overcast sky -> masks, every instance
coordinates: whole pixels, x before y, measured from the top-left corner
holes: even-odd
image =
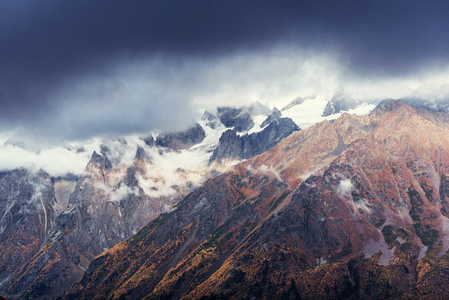
[[[44,0],[0,0],[0,131],[25,133],[39,140],[60,141],[80,140],[92,137],[146,132],[155,129],[176,129],[191,124],[194,109],[199,105],[235,104],[258,100],[267,103],[286,100],[316,92],[330,92],[338,88],[359,88],[374,95],[380,91],[399,96],[410,88],[432,87],[434,83],[447,84],[449,61],[449,1],[359,1],[244,1],[192,1]]]

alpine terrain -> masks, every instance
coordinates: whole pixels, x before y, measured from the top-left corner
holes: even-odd
[[[143,137],[127,137],[116,140],[104,140],[91,155],[83,174],[77,175],[53,176],[43,169],[21,168],[0,173],[0,293],[11,299],[25,299],[54,298],[61,295],[71,287],[74,282],[82,276],[94,258],[118,243],[133,236],[150,221],[162,213],[170,211],[172,207],[188,194],[196,189],[206,180],[219,174],[229,166],[270,149],[283,138],[300,129],[291,119],[282,117],[280,112],[257,103],[251,106],[238,108],[222,107],[212,113],[206,111],[196,124],[182,132],[156,132]],[[83,146],[70,150],[80,155],[87,155]],[[235,136],[231,143],[227,138],[228,134]],[[7,141],[4,147],[11,147],[11,141]]]
[[[384,101],[367,116],[343,114],[333,122],[323,121],[303,130],[293,132],[267,151],[234,165],[229,171],[207,180],[199,188],[194,189],[169,211],[161,214],[134,235],[104,252],[93,260],[80,280],[64,295],[62,299],[361,299],[425,299],[448,298],[449,262],[449,113],[444,109],[433,109],[416,104],[412,106],[402,101]],[[243,142],[234,133],[228,133],[219,143],[245,145],[252,140]],[[33,194],[23,198],[30,205],[47,207],[47,219],[52,215],[49,204],[32,202]],[[245,157],[247,150],[232,151],[232,157]],[[39,233],[35,248],[45,239],[45,230]],[[217,159],[230,152],[216,150],[213,157]],[[57,230],[68,231],[75,227],[63,225]],[[58,219],[71,218],[66,212]],[[81,193],[79,183],[75,194]]]

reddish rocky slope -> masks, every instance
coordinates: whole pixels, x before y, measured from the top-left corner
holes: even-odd
[[[172,212],[160,216],[132,238],[117,245],[94,260],[81,280],[65,295],[65,299],[160,299],[181,298],[185,299],[272,298],[286,299],[313,298],[448,298],[449,293],[445,286],[449,279],[449,215],[449,114],[414,109],[400,100],[383,106],[364,117],[344,115],[333,123],[325,121],[306,130],[294,133],[269,151],[236,166],[233,171],[210,180],[178,204]]]

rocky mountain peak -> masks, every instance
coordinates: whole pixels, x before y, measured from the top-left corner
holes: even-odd
[[[158,136],[154,142],[155,145],[162,147],[171,149],[176,151],[189,148],[194,145],[199,143],[204,140],[205,136],[205,132],[203,128],[197,123],[191,127],[184,131],[178,132],[162,133]]]
[[[214,115],[207,111],[205,111],[202,116],[201,119],[201,120],[206,121],[206,126],[211,127],[209,128],[215,129],[218,125],[218,118]]]
[[[398,113],[399,111],[400,110],[405,111],[416,112],[416,110],[413,106],[406,102],[402,100],[394,100],[388,99],[380,102],[373,111],[372,114],[378,114],[383,115],[387,113],[394,112]]]
[[[274,121],[281,119],[282,115],[282,114],[275,106],[272,111],[268,116],[266,120],[262,123],[260,127],[262,128],[268,125]]]
[[[340,112],[355,108],[358,104],[358,102],[353,96],[343,92],[344,91],[338,91],[329,101],[326,106],[323,112],[322,116],[329,116],[333,114],[340,113]]]
[[[302,97],[298,97],[296,98],[290,102],[285,106],[281,109],[281,111],[285,111],[297,105],[304,103],[305,100],[312,99],[316,97],[305,97],[307,98]]]
[[[91,159],[88,164],[87,167],[88,169],[95,167],[100,169],[101,170],[110,170],[112,167],[112,165],[107,156],[105,152],[103,155],[99,154],[95,151],[92,154]]]
[[[267,151],[283,139],[295,131],[299,130],[299,128],[290,118],[281,118],[278,120],[271,120],[269,125],[265,127],[262,131],[256,133],[241,135],[243,136],[238,135],[236,130],[228,130],[221,135],[218,146],[214,151],[210,159],[210,162],[219,161],[226,159],[236,160],[247,159]]]
[[[143,160],[148,158],[148,156],[144,149],[142,147],[138,147],[136,152],[135,159],[136,160]]]

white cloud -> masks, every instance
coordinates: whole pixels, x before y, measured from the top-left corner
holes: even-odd
[[[292,48],[275,48],[262,53],[242,53],[223,58],[210,65],[203,66],[204,74],[201,81],[206,88],[199,87],[194,96],[194,104],[200,107],[218,105],[242,105],[257,101],[270,106],[282,107],[299,95],[322,94],[331,94],[338,86],[337,80],[341,71],[341,67],[333,56],[323,53],[319,54]]]
[[[6,143],[0,146],[0,170],[9,170],[22,167],[29,169],[36,170],[41,169],[47,172],[52,176],[62,176],[71,173],[77,175],[84,173],[86,166],[90,159],[94,151],[100,154],[100,145],[103,144],[109,148],[108,157],[112,163],[120,163],[123,165],[130,165],[136,154],[137,147],[146,144],[141,139],[136,136],[128,136],[126,140],[112,140],[92,139],[82,142],[78,142],[71,145],[47,147],[32,149],[33,145],[26,144],[22,146],[11,143]]]
[[[198,76],[198,80],[194,81],[191,92],[194,106],[203,107],[221,105],[242,105],[257,101],[272,107],[276,106],[280,108],[299,96],[315,96],[317,102],[330,99],[336,90],[342,90],[360,100],[380,100],[388,98],[398,99],[411,96],[421,91],[424,87],[428,87],[425,96],[429,98],[441,97],[442,89],[437,87],[449,83],[449,68],[445,68],[434,66],[416,73],[398,76],[379,76],[371,75],[361,76],[350,71],[343,60],[336,53],[307,51],[292,47],[283,48],[274,48],[258,53],[242,53],[229,56],[213,62],[194,63],[195,67],[202,72]],[[449,92],[446,87],[444,94],[447,100]]]
[[[119,188],[115,188],[114,186],[108,185],[100,181],[94,181],[94,185],[97,190],[102,190],[107,198],[107,201],[112,202],[118,202],[124,199],[129,195],[139,195],[139,191],[138,189],[133,187],[129,187],[124,184],[121,184]]]
[[[275,176],[278,181],[285,183],[284,181],[278,172],[271,166],[269,167],[263,164],[256,168],[254,168],[250,165],[247,166],[247,170],[251,172],[253,174],[257,174],[261,173],[265,175],[267,175],[271,174]]]
[[[0,145],[14,133],[29,144],[32,150],[37,143],[36,150],[28,151],[14,145],[0,146],[0,169],[10,169],[20,167],[40,167],[54,175],[69,172],[81,174],[93,150],[99,151],[100,138],[124,137],[148,134],[155,129],[176,130],[191,125],[194,114],[200,108],[213,108],[218,105],[245,105],[257,100],[271,107],[276,106],[280,108],[297,97],[313,95],[318,97],[307,101],[296,111],[292,110],[284,115],[294,119],[303,128],[321,120],[321,116],[309,112],[321,111],[336,89],[342,89],[359,99],[370,98],[399,98],[413,95],[426,98],[447,99],[449,95],[449,69],[433,67],[414,74],[400,77],[362,77],[351,74],[339,56],[325,52],[318,53],[293,47],[275,47],[258,52],[236,53],[227,56],[202,59],[196,58],[174,60],[162,55],[145,58],[119,59],[103,73],[67,81],[50,99],[58,108],[54,115],[38,124],[25,125],[7,131],[0,131]],[[121,147],[111,146],[110,160],[123,159],[129,162],[135,155],[135,148],[144,143],[137,138],[127,139],[126,151]],[[169,158],[179,165],[193,163],[201,164],[207,159],[201,154],[197,160],[195,152],[184,154],[187,163],[166,153],[163,164],[170,165]],[[81,146],[87,150],[83,154],[68,149],[72,146],[58,146],[64,143]],[[47,144],[54,137],[56,141],[50,149]],[[179,179],[166,181],[175,185]],[[373,107],[365,107],[364,113]],[[185,169],[196,168],[191,165]],[[157,154],[155,160],[161,160]],[[212,142],[219,138],[214,137]]]
[[[343,179],[345,180],[341,180],[337,188],[337,191],[340,195],[341,196],[345,198],[348,205],[351,206],[353,211],[357,214],[361,211],[363,211],[368,214],[372,212],[369,203],[366,199],[359,199],[355,202],[351,194],[354,189],[354,187],[350,180],[351,179]]]
[[[366,75],[365,77],[352,73],[340,55],[327,51],[316,52],[293,46],[268,48],[257,52],[237,52],[221,57],[195,57],[174,59],[163,55],[155,55],[148,57],[117,58],[111,61],[108,67],[88,76],[68,79],[51,94],[49,100],[56,109],[50,118],[42,118],[37,121],[18,120],[12,128],[7,128],[29,139],[34,139],[34,143],[41,142],[83,140],[100,136],[104,138],[119,137],[131,134],[146,134],[156,129],[167,130],[180,130],[190,126],[197,111],[201,108],[209,109],[221,105],[243,105],[258,101],[268,106],[281,108],[297,97],[316,96],[317,105],[331,97],[336,90],[342,90],[358,99],[368,99],[401,98],[415,94],[427,97],[447,97],[449,93],[446,89],[438,89],[434,88],[449,83],[449,69],[434,66],[413,74],[393,77]],[[0,132],[0,141],[4,134]]]
[[[350,180],[351,179],[345,179],[340,181],[338,188],[339,193],[343,194],[347,194],[351,193],[354,188]]]
[[[75,151],[62,148],[53,148],[39,151],[39,152],[30,151],[14,145],[9,144],[0,147],[0,170],[8,170],[21,167],[32,169],[42,169],[54,176],[64,175],[68,173],[79,174],[83,172],[91,154],[85,153],[78,153]]]
[[[183,150],[179,152],[167,152],[159,153],[158,148],[146,148],[147,153],[152,157],[151,162],[147,167],[146,174],[137,174],[136,177],[139,182],[139,184],[147,195],[151,197],[155,197],[175,195],[178,191],[185,188],[186,183],[190,183],[194,185],[200,185],[206,179],[208,172],[207,166],[210,154],[200,147],[193,150]]]
[[[362,210],[366,213],[368,213],[368,214],[372,212],[371,207],[370,209],[369,204],[366,199],[360,199],[360,200],[354,203],[354,207],[356,210],[357,211]]]

